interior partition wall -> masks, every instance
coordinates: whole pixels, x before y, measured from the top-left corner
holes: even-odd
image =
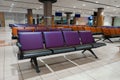
[[[4,14],[5,18],[5,25],[6,27],[10,25],[8,24],[16,24],[14,23],[19,24],[23,24],[27,23],[27,21],[25,15],[27,14],[23,13],[11,13],[7,12]]]

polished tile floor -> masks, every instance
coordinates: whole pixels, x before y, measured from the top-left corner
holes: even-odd
[[[110,41],[106,41],[104,42],[108,45],[103,47],[93,49],[96,54],[99,58],[100,59],[95,59],[93,55],[86,51],[84,55],[79,51],[62,54],[55,55],[43,57],[39,57],[38,60],[39,66],[41,71],[40,73],[36,73],[29,61],[30,61],[29,59],[18,61],[16,55],[18,53],[18,49],[15,44],[16,40],[11,40],[11,31],[9,28],[3,29],[5,28],[0,28],[0,80],[120,80],[120,50],[119,52],[120,41],[118,38],[114,39],[111,39],[115,42],[113,43],[108,42]],[[103,40],[99,41],[102,42],[102,41]]]

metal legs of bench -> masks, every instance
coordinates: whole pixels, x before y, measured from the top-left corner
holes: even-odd
[[[40,71],[38,66],[37,59],[36,57],[32,58],[31,58],[30,62],[33,63],[35,69],[38,74]]]
[[[104,40],[102,41],[105,41],[107,39],[108,40],[112,43],[113,43],[111,39],[109,37],[105,37],[104,35]]]
[[[83,53],[87,50],[91,52],[95,57],[96,58],[98,58],[94,52],[90,49],[86,49],[81,52]]]

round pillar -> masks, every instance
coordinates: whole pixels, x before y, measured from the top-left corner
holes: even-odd
[[[104,24],[104,17],[103,15],[104,11],[103,13],[104,8],[98,8],[97,17],[97,26],[103,26]]]
[[[112,26],[114,26],[115,18],[117,17],[114,17],[116,16],[112,17]]]
[[[38,18],[36,18],[37,20],[37,24],[39,24],[39,15],[38,13],[36,17]]]
[[[33,24],[33,18],[32,9],[27,9],[27,20],[28,24]]]
[[[51,27],[52,25],[52,3],[54,3],[58,1],[56,0],[38,0],[43,3],[44,11],[44,25],[47,27]]]
[[[70,25],[70,20],[72,12],[65,12],[67,20],[67,24]]]
[[[97,12],[94,12],[93,17],[93,26],[97,26]]]

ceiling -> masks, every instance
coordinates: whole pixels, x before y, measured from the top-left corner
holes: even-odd
[[[57,11],[65,12],[67,11],[75,13],[79,13],[84,16],[87,15],[85,16],[89,15],[93,15],[94,11],[97,11],[97,8],[101,8],[100,7],[104,8],[104,13],[105,15],[114,16],[119,16],[120,12],[120,0],[58,0],[57,2],[53,4],[53,14]],[[39,14],[43,15],[43,3],[41,3],[37,0],[0,0],[0,11],[3,12],[12,12],[23,13],[27,13],[27,9],[31,9],[29,8],[33,9],[33,14]]]

